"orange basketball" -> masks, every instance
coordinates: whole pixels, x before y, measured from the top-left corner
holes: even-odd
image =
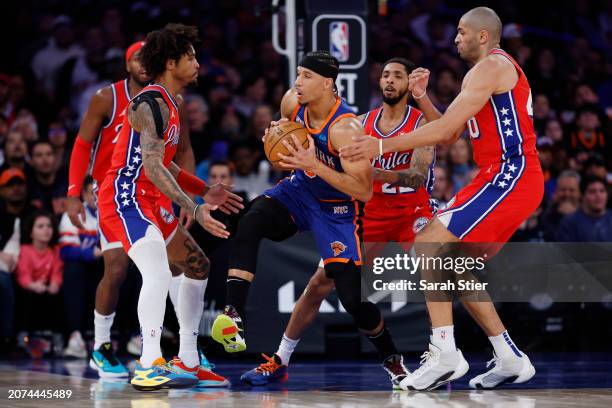
[[[272,165],[278,168],[282,168],[278,164],[281,160],[278,154],[280,153],[288,156],[290,154],[282,142],[283,140],[287,140],[290,144],[294,142],[291,136],[295,136],[304,148],[308,148],[308,132],[306,128],[299,123],[290,121],[284,121],[278,125],[270,128],[266,137],[264,145],[264,149],[266,156]]]

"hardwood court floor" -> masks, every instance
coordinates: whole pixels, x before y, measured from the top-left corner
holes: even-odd
[[[612,407],[612,354],[566,354],[536,354],[531,358],[538,371],[533,380],[527,384],[486,391],[468,390],[467,381],[484,368],[484,360],[476,356],[466,356],[472,367],[464,378],[435,392],[424,393],[388,391],[390,385],[378,364],[369,361],[364,363],[347,361],[296,363],[291,365],[289,381],[264,387],[251,387],[240,383],[239,375],[254,365],[219,363],[216,370],[231,379],[233,386],[228,389],[207,389],[163,390],[147,393],[135,391],[126,381],[105,381],[97,379],[84,360],[78,361],[52,360],[0,362],[0,407],[94,407],[165,408],[218,407],[338,407],[506,407],[521,408],[544,407]],[[71,391],[70,398],[60,398],[57,392],[53,399],[21,392],[26,398],[8,398],[19,393],[11,390],[32,390]],[[416,365],[413,361],[409,368],[414,369]]]

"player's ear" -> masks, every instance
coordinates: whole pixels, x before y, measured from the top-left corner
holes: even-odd
[[[177,65],[178,61],[173,59],[168,59],[166,63],[166,69],[169,71],[171,71],[175,69]]]

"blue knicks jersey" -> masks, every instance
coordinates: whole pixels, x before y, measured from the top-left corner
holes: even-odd
[[[339,172],[343,172],[343,170],[339,156],[332,146],[329,136],[329,131],[340,119],[348,117],[355,117],[355,115],[346,102],[341,97],[336,97],[336,102],[326,119],[322,127],[318,129],[313,129],[309,126],[308,119],[308,111],[306,105],[298,105],[290,119],[305,126],[315,143],[315,154],[320,161],[332,169]],[[292,177],[307,189],[312,195],[320,200],[352,200],[351,196],[341,192],[316,175],[300,170],[296,170]]]

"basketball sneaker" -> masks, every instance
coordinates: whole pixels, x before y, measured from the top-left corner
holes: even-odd
[[[271,357],[263,353],[262,354],[266,362],[261,364],[257,367],[245,373],[240,377],[241,381],[245,382],[251,385],[256,386],[265,385],[271,382],[282,381],[286,381],[288,378],[288,367],[282,364],[280,357],[276,354]]]
[[[92,369],[98,372],[99,377],[104,378],[128,377],[129,373],[125,366],[119,361],[115,355],[111,342],[108,342],[101,345],[98,349],[93,351],[89,364]]]
[[[224,387],[229,386],[229,381],[225,378],[214,373],[211,368],[211,365],[204,356],[205,364],[202,360],[203,354],[200,354],[200,365],[192,367],[189,367],[184,364],[180,358],[176,357],[167,364],[172,365],[177,372],[195,376],[198,380],[197,387]]]
[[[68,342],[67,347],[63,351],[63,357],[72,357],[84,359],[87,358],[87,351],[85,343],[79,331],[74,331],[71,335]]]
[[[241,317],[233,306],[229,305],[225,307],[223,314],[218,315],[213,324],[212,329],[212,338],[223,345],[226,352],[231,353],[240,352],[246,350],[246,344],[245,339],[243,336],[244,331]]]
[[[469,366],[459,349],[451,351],[443,352],[439,348],[430,343],[429,348],[421,357],[420,367],[401,381],[399,386],[404,390],[432,390],[440,386],[463,376],[468,371]]]
[[[410,374],[409,370],[404,366],[403,361],[403,356],[399,354],[395,354],[388,357],[384,360],[382,365],[384,370],[388,373],[391,381],[393,390],[401,390],[400,382]]]
[[[174,360],[168,364],[162,356],[154,361],[150,368],[143,368],[138,360],[135,369],[134,376],[131,381],[132,386],[139,391],[152,391],[164,388],[184,388],[197,386],[199,380],[195,375],[185,372],[174,364]]]
[[[470,387],[479,389],[484,388],[493,388],[505,384],[510,383],[514,384],[523,383],[529,380],[534,376],[536,371],[534,367],[527,356],[523,352],[521,358],[514,355],[508,358],[500,359],[494,352],[493,359],[486,363],[487,368],[494,363],[494,367],[486,372],[471,379],[469,383]]]

